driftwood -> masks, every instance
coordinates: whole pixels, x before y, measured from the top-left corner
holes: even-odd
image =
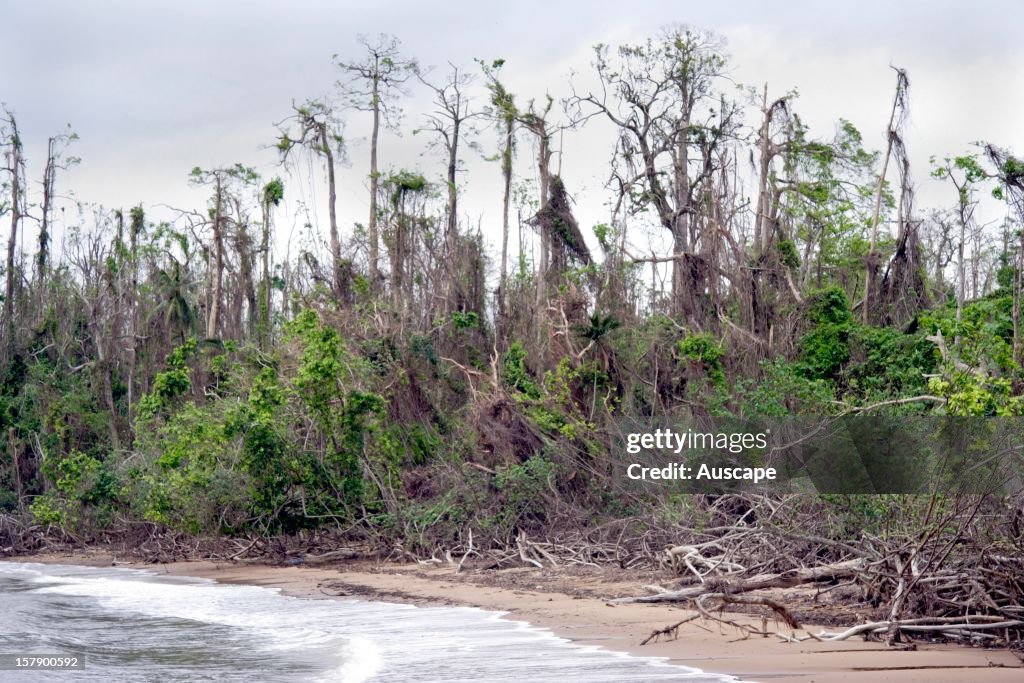
[[[709,593],[732,595],[770,588],[788,588],[804,584],[850,578],[855,576],[866,568],[864,559],[855,559],[843,562],[815,567],[797,569],[776,574],[763,574],[744,579],[706,583],[677,590],[646,596],[637,596],[614,599],[611,604],[674,602],[690,600]]]
[[[657,642],[662,637],[671,640],[675,640],[678,636],[678,630],[680,626],[698,619],[701,615],[694,615],[692,616],[660,629],[654,631],[640,643],[641,646],[653,641]]]
[[[301,559],[303,564],[311,565],[322,564],[338,560],[351,559],[360,555],[357,551],[349,548],[343,548],[316,555],[303,555]]]
[[[713,599],[717,599],[724,603],[731,604],[757,605],[767,607],[771,609],[782,618],[790,628],[797,629],[801,627],[799,622],[796,618],[785,606],[778,602],[767,597],[753,596],[739,596],[720,593],[714,593],[703,595],[697,603],[703,607],[703,601]]]
[[[936,618],[925,618],[890,621],[871,622],[852,627],[840,633],[821,632],[817,637],[826,641],[841,641],[858,635],[887,632],[895,625],[900,631],[913,632],[932,632],[947,633],[952,632],[962,635],[968,632],[992,629],[1003,629],[1024,626],[1024,620],[1011,620],[985,615],[969,615],[962,617]]]

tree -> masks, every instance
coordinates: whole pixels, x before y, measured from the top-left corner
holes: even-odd
[[[601,83],[601,91],[576,96],[573,101],[588,115],[598,114],[608,119],[619,131],[619,144],[614,164],[624,168],[622,192],[628,192],[641,207],[651,209],[672,239],[672,310],[698,329],[706,326],[713,315],[704,297],[714,267],[701,252],[703,234],[699,231],[697,217],[701,191],[717,168],[715,156],[720,146],[735,133],[737,108],[716,94],[713,84],[725,75],[726,62],[720,37],[686,27],[668,27],[655,42],[652,38],[642,44],[621,46],[613,53],[606,45],[596,45],[594,66]]]
[[[270,345],[272,326],[272,293],[273,289],[270,272],[271,229],[272,207],[278,206],[284,197],[284,188],[283,181],[279,178],[275,178],[263,186],[261,194],[261,204],[263,217],[262,224],[262,236],[260,249],[262,261],[261,291],[258,334],[260,347],[266,351]]]
[[[519,123],[537,139],[537,157],[540,209],[547,205],[551,182],[551,140],[553,132],[547,120],[553,105],[553,98],[547,94],[543,109],[535,108],[535,102],[531,100],[526,111],[520,113]],[[546,289],[550,256],[550,236],[541,230],[541,253],[537,281],[537,306],[542,316],[546,306]]]
[[[871,216],[870,196],[875,185],[873,167],[878,155],[864,149],[861,133],[848,121],[840,119],[835,135],[826,141],[808,139],[806,129],[795,114],[787,144],[790,160],[785,171],[792,177],[776,179],[777,189],[785,192],[788,200],[786,211],[796,226],[791,238],[803,241],[800,283],[803,290],[813,285],[821,288],[833,283],[843,285],[851,294],[858,287],[860,256],[856,262],[856,278],[848,273],[854,265],[853,255],[860,249],[861,233]]]
[[[957,243],[957,303],[956,318],[957,328],[954,345],[959,346],[961,335],[961,325],[966,294],[965,249],[968,229],[974,225],[974,213],[977,206],[975,195],[976,185],[988,177],[978,162],[975,154],[952,158],[946,157],[941,164],[932,158],[933,169],[932,176],[940,180],[948,180],[957,192],[957,204],[956,213],[960,231],[959,239]]]
[[[227,216],[227,207],[229,203],[227,182],[234,179],[247,183],[253,183],[259,178],[253,169],[237,164],[232,167],[223,167],[207,171],[195,166],[189,177],[193,183],[206,185],[212,183],[214,187],[209,223],[212,233],[213,254],[212,273],[212,285],[210,295],[210,305],[207,318],[206,331],[207,338],[218,338],[222,330],[221,318],[223,299],[223,287],[226,253],[225,245]],[[239,203],[235,199],[236,215],[240,213]]]
[[[399,113],[389,100],[402,92],[402,86],[412,77],[416,67],[416,61],[403,59],[399,51],[400,42],[396,37],[380,34],[374,42],[362,36],[360,42],[365,50],[365,58],[358,62],[344,62],[335,57],[336,63],[346,75],[347,79],[338,83],[343,95],[354,109],[372,112],[372,123],[370,145],[370,206],[368,230],[369,243],[369,275],[372,286],[376,287],[379,278],[378,263],[379,256],[378,211],[377,203],[379,178],[378,157],[378,142],[381,122],[390,127],[396,127]]]
[[[1021,313],[1024,296],[1024,162],[1009,152],[987,143],[985,149],[989,159],[996,168],[995,176],[1001,184],[992,192],[997,199],[1004,199],[1011,206],[1016,217],[1020,241],[1013,267],[1012,278],[1013,306],[1012,310],[1014,341],[1014,356],[1018,363],[1024,365],[1024,331],[1022,327]]]
[[[406,312],[412,307],[414,276],[413,267],[416,251],[416,226],[425,222],[423,202],[430,195],[431,187],[423,176],[411,171],[400,171],[385,177],[378,189],[387,196],[389,220],[385,220],[385,234],[390,260],[391,294],[394,311],[399,314],[399,319],[404,321]]]
[[[445,231],[445,250],[448,257],[444,262],[449,265],[457,258],[458,244],[458,193],[457,174],[460,163],[460,143],[465,142],[472,148],[478,146],[473,138],[477,132],[471,125],[473,120],[482,116],[483,112],[470,109],[470,100],[465,91],[474,79],[470,74],[460,73],[459,67],[450,64],[451,71],[445,80],[439,84],[431,83],[422,72],[417,71],[417,78],[434,93],[435,110],[427,114],[427,126],[414,132],[426,131],[434,134],[446,158],[447,216]],[[460,283],[453,273],[448,279],[447,305],[453,310],[460,310],[459,302],[465,298],[458,291]]]
[[[37,255],[36,260],[36,274],[38,290],[41,297],[44,289],[49,253],[51,215],[56,183],[56,173],[58,169],[66,170],[70,166],[79,163],[78,157],[63,157],[63,152],[70,143],[78,139],[77,133],[71,132],[69,124],[69,132],[48,138],[47,157],[43,180],[43,193]]]
[[[871,222],[870,248],[867,260],[864,297],[862,307],[862,317],[865,324],[869,322],[877,280],[879,261],[876,250],[884,185],[890,158],[895,148],[901,159],[905,160],[906,156],[902,138],[902,128],[907,116],[909,107],[908,102],[909,81],[906,71],[896,67],[892,67],[897,73],[897,83],[889,122],[886,133],[887,147],[877,187],[874,213]]]
[[[130,324],[129,367],[127,387],[127,394],[129,418],[133,417],[132,412],[135,398],[134,389],[140,350],[139,289],[139,238],[145,234],[145,214],[142,206],[138,205],[129,210],[129,279],[127,285],[127,296]]]
[[[332,283],[335,295],[345,301],[350,295],[349,268],[342,262],[340,237],[336,212],[337,194],[335,170],[336,161],[335,154],[344,155],[344,139],[341,132],[342,125],[335,115],[332,107],[323,101],[311,100],[299,106],[293,105],[294,115],[285,121],[290,124],[289,128],[282,128],[282,124],[278,124],[280,135],[277,146],[283,162],[287,160],[290,153],[296,146],[302,146],[325,159],[328,183],[328,207],[330,230],[330,247],[332,262]]]
[[[508,279],[508,245],[510,225],[510,207],[512,183],[513,163],[515,148],[515,131],[519,113],[515,106],[514,97],[497,77],[499,71],[504,64],[504,60],[499,59],[488,65],[482,61],[478,61],[488,81],[487,86],[490,93],[490,117],[501,126],[502,140],[499,155],[503,180],[502,209],[502,242],[500,262],[500,275],[498,297],[499,319],[503,321],[506,315]]]
[[[16,262],[17,236],[23,213],[24,200],[22,185],[23,171],[22,144],[15,116],[11,111],[4,108],[3,137],[6,144],[6,164],[4,169],[9,175],[10,200],[7,209],[11,213],[6,264],[6,281],[4,307],[4,362],[9,361],[14,354],[16,334],[15,309],[16,285]]]

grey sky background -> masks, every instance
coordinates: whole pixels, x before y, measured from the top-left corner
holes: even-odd
[[[894,82],[889,63],[907,68],[911,81],[911,117],[907,140],[919,192],[919,207],[952,204],[955,198],[943,184],[928,178],[928,158],[967,153],[973,141],[986,140],[1024,152],[1024,3],[1014,2],[641,2],[567,2],[523,0],[503,6],[460,0],[445,3],[403,2],[137,1],[71,2],[6,0],[0,32],[0,99],[17,114],[25,142],[31,183],[38,190],[47,138],[70,123],[81,139],[69,150],[83,162],[59,180],[59,191],[73,190],[78,200],[125,208],[141,202],[155,219],[173,215],[161,206],[202,207],[206,192],[187,185],[190,168],[245,163],[269,177],[281,173],[289,190],[279,243],[292,225],[304,222],[298,202],[317,203],[311,219],[324,227],[322,186],[306,177],[310,168],[290,176],[276,165],[274,124],[288,115],[292,100],[335,95],[332,55],[351,60],[359,56],[358,34],[392,33],[402,39],[404,52],[441,72],[448,61],[471,69],[474,58],[505,58],[504,79],[520,103],[545,95],[567,96],[571,71],[581,88],[588,82],[593,44],[639,41],[668,23],[687,23],[725,36],[734,80],[780,95],[795,87],[801,94],[794,108],[817,135],[829,137],[840,116],[860,127],[869,148],[882,149]],[[588,239],[590,226],[607,218],[604,190],[612,139],[610,128],[597,121],[581,133],[567,132],[563,140],[563,175]],[[401,137],[389,133],[381,140],[383,168],[415,167],[434,180],[444,173],[443,161],[410,131],[421,123],[430,93],[411,85]],[[367,220],[367,120],[361,112],[346,113],[349,165],[339,176],[339,215],[346,234],[354,221]],[[500,221],[500,169],[467,149],[462,210],[468,223],[481,226],[491,244],[497,244]],[[522,174],[532,169],[532,151],[524,137],[518,168]],[[497,134],[486,130],[478,140],[491,153]],[[986,214],[998,219],[1001,209],[993,205]]]

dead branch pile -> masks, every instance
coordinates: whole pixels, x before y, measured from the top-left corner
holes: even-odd
[[[708,602],[760,604],[781,616],[793,629],[797,622],[778,596],[747,596],[752,593],[803,586],[815,586],[821,595],[840,587],[874,619],[841,632],[806,636],[839,641],[854,636],[883,637],[890,645],[911,636],[935,636],[991,644],[1018,645],[1024,641],[1024,541],[1020,526],[1022,499],[996,501],[982,496],[886,496],[881,504],[897,506],[905,523],[879,531],[839,528],[843,518],[806,498],[775,499],[747,496],[720,496],[717,509],[741,511],[731,524],[678,531],[680,542],[664,549],[661,563],[679,575],[677,588],[652,587],[652,594],[619,598],[611,603],[691,602],[699,612],[710,618]]]
[[[0,556],[13,555],[36,551],[45,546],[44,529],[38,525],[32,524],[21,517],[7,514],[0,514]]]

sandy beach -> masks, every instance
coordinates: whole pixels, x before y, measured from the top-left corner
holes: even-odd
[[[573,641],[643,656],[665,657],[673,662],[707,671],[734,675],[746,681],[787,682],[938,682],[971,681],[997,683],[1024,680],[1024,665],[1012,652],[920,643],[915,651],[890,650],[881,644],[854,638],[840,642],[783,642],[778,638],[747,637],[736,628],[698,619],[680,626],[677,638],[640,645],[652,632],[690,617],[695,613],[678,605],[608,605],[607,597],[643,593],[644,577],[612,577],[594,572],[556,572],[526,568],[476,573],[467,569],[456,575],[452,566],[438,566],[354,563],[328,567],[278,566],[201,561],[154,564],[121,561],[106,553],[29,555],[21,560],[102,566],[120,566],[176,575],[203,577],[222,582],[273,587],[295,597],[344,599],[359,598],[434,605],[466,605],[508,613],[506,618],[527,621]],[[730,614],[730,620],[760,626],[760,617]],[[815,634],[826,628],[805,623],[802,630]],[[787,632],[786,625],[769,621],[772,630]]]

